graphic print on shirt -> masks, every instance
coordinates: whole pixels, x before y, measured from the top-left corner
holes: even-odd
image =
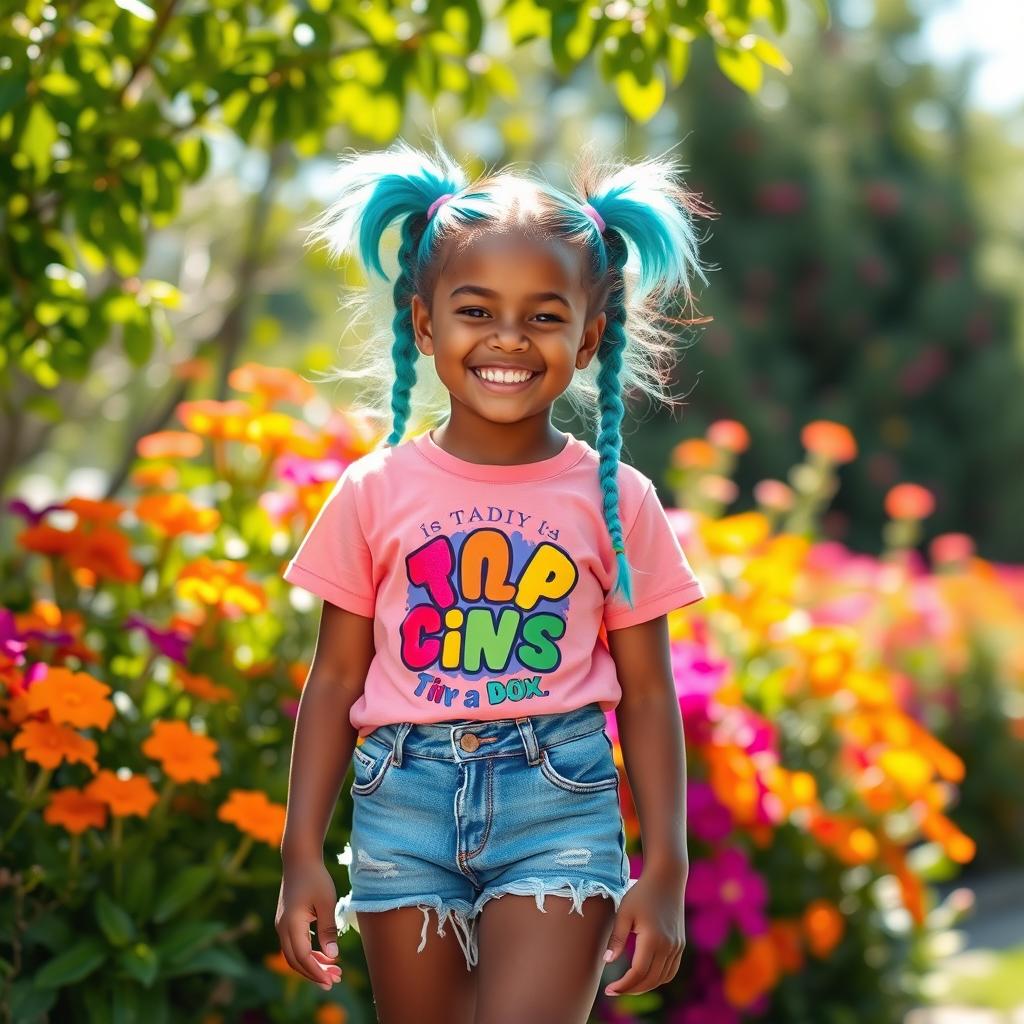
[[[545,675],[557,670],[563,657],[558,644],[566,632],[569,597],[579,579],[579,570],[569,554],[553,540],[559,534],[544,521],[537,533],[543,538],[535,542],[517,531],[510,534],[489,525],[450,534],[437,533],[406,556],[405,565],[409,593],[407,611],[399,629],[400,655],[403,664],[416,675],[415,696],[435,703],[470,709],[549,696],[542,683]],[[475,508],[468,521],[484,519]],[[531,517],[516,513],[524,523]]]

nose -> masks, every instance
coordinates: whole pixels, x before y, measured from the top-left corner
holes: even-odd
[[[528,335],[514,322],[508,323],[498,323],[495,328],[494,336],[491,341],[503,348],[510,347],[517,349],[530,343]]]

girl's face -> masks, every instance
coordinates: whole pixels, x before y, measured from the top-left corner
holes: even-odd
[[[423,354],[433,356],[438,375],[455,402],[492,422],[508,423],[543,414],[568,387],[577,368],[584,369],[595,356],[607,320],[604,311],[587,320],[588,295],[584,287],[582,258],[576,250],[557,240],[543,242],[515,235],[486,233],[452,256],[442,267],[432,295],[432,312],[418,294],[412,298],[412,317],[417,346]]]

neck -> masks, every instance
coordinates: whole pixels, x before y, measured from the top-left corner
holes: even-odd
[[[516,465],[543,460],[559,454],[566,445],[566,435],[555,429],[550,421],[550,409],[512,423],[502,423],[486,419],[463,405],[453,402],[448,420],[432,431],[431,435],[435,443],[452,455],[470,462],[500,465]]]

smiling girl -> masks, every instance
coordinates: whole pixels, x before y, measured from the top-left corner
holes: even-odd
[[[324,599],[315,654],[301,698],[293,745],[277,930],[292,968],[326,988],[339,979],[336,936],[351,925],[361,934],[378,1017],[384,1024],[586,1022],[605,966],[636,932],[632,962],[606,993],[648,992],[676,975],[684,945],[683,901],[687,875],[684,740],[670,663],[666,614],[705,597],[660,503],[652,480],[620,460],[624,391],[633,388],[664,399],[673,338],[655,323],[662,305],[704,279],[691,218],[708,210],[680,185],[676,164],[664,157],[606,170],[583,161],[570,192],[507,169],[472,182],[439,146],[431,157],[400,142],[385,152],[344,156],[335,175],[336,198],[312,229],[334,257],[351,253],[382,279],[381,240],[394,221],[401,230],[390,344],[365,351],[371,388],[384,384],[394,424],[384,446],[348,464],[285,571],[284,578]],[[348,868],[352,890],[339,900],[322,854],[326,830],[350,762],[353,768],[351,841],[339,858]],[[418,367],[429,359],[448,398],[444,423],[405,439]],[[642,831],[643,871],[631,879],[608,716],[612,710]],[[551,407],[562,396],[595,418],[597,447],[553,427]],[[437,937],[427,940],[433,911]]]

